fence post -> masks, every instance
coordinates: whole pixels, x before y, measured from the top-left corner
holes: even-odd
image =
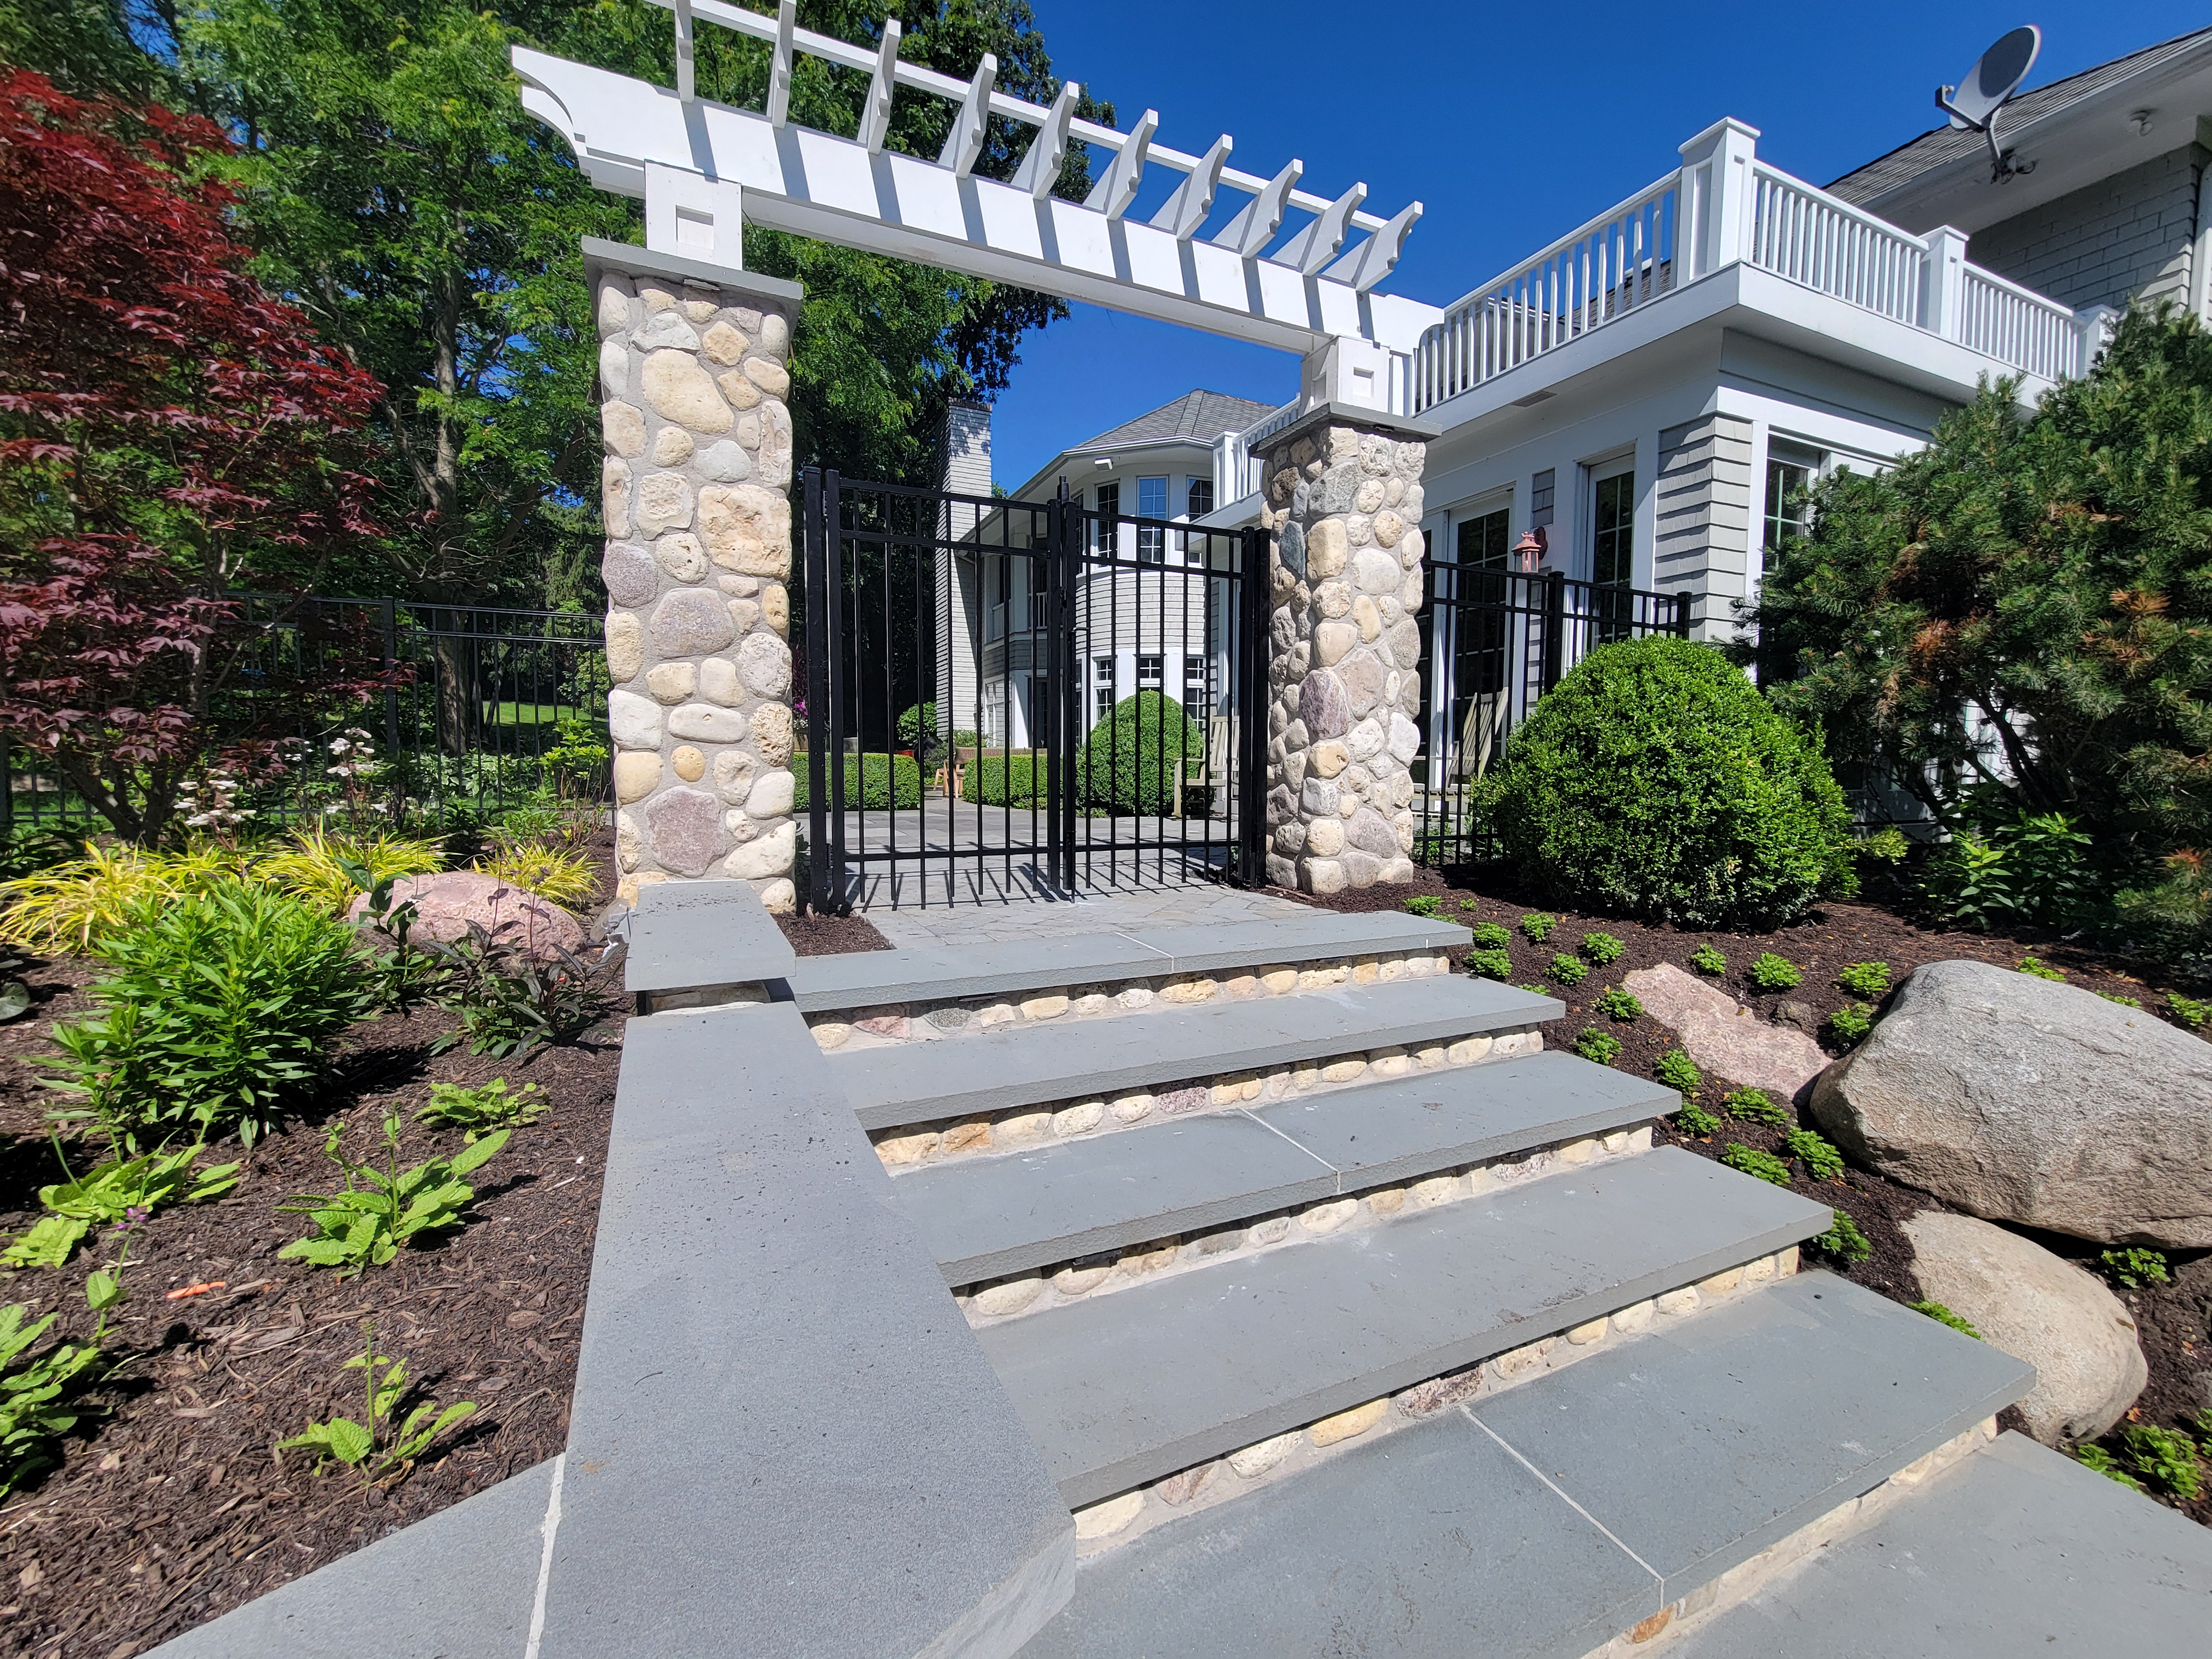
[[[1237,843],[1237,879],[1243,885],[1257,888],[1266,884],[1266,781],[1267,709],[1269,699],[1266,654],[1266,627],[1270,608],[1270,572],[1274,538],[1271,531],[1259,527],[1245,532],[1238,647],[1242,681],[1236,688]]]
[[[1079,857],[1076,833],[1080,777],[1077,760],[1083,746],[1083,688],[1080,678],[1081,661],[1077,651],[1077,619],[1085,572],[1082,546],[1084,526],[1079,500],[1071,495],[1063,476],[1053,515],[1053,556],[1062,617],[1055,647],[1060,672],[1060,706],[1063,739],[1048,757],[1048,769],[1060,765],[1066,775],[1056,787],[1048,775],[1048,789],[1060,827],[1061,862],[1054,873],[1066,891],[1078,890]]]
[[[1547,693],[1555,688],[1561,676],[1565,618],[1566,580],[1563,570],[1555,569],[1545,574],[1544,633],[1541,647],[1540,691]]]
[[[1678,592],[1673,598],[1673,630],[1678,637],[1686,639],[1690,637],[1692,602],[1692,595],[1689,590],[1686,589]]]
[[[11,744],[7,736],[0,733],[0,836],[12,831],[14,821]]]
[[[826,836],[827,810],[826,733],[829,729],[826,652],[835,647],[829,629],[820,469],[811,466],[805,471],[801,548],[803,589],[806,611],[802,642],[805,653],[807,764],[810,797],[809,817],[808,905],[818,914],[833,911],[831,856]]]
[[[1701,277],[1742,259],[1746,247],[1753,195],[1752,170],[1759,131],[1730,118],[1723,119],[1680,147],[1682,163],[1677,208],[1677,258],[1687,253],[1691,278]]]
[[[1925,238],[1926,255],[1921,307],[1921,326],[1947,340],[1960,340],[1963,324],[1964,270],[1969,239],[1963,232],[1945,225],[1929,233]]]

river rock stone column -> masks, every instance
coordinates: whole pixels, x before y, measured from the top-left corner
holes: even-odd
[[[1318,894],[1411,878],[1416,828],[1411,765],[1421,749],[1419,612],[1425,594],[1422,478],[1427,431],[1377,412],[1329,404],[1289,427],[1265,445],[1262,524],[1276,532],[1268,634],[1267,870],[1272,883]]]
[[[604,448],[605,582],[611,602],[605,632],[620,897],[633,904],[641,885],[672,879],[734,878],[749,881],[771,912],[795,908],[793,661],[788,642],[793,433],[787,408],[789,349],[802,295],[798,285],[646,250],[586,240],[586,266],[596,299]]]

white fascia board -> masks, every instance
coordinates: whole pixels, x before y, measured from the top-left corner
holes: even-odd
[[[1108,476],[1115,480],[1138,476],[1124,465],[1125,462],[1142,459],[1152,453],[1179,450],[1188,452],[1188,459],[1201,462],[1200,474],[1211,477],[1212,444],[1185,436],[1167,436],[1108,446],[1080,446],[1060,453],[1012,494],[1010,499],[1028,502],[1049,501],[1056,490],[1058,475],[1068,474],[1072,495],[1079,495],[1087,481],[1096,481],[1100,470],[1091,465],[1096,459],[1109,459],[1116,464]]]
[[[1033,198],[1026,191],[795,125],[774,126],[763,115],[697,99],[686,105],[672,89],[518,46],[510,49],[525,108],[568,139],[592,183],[615,193],[641,197],[647,161],[739,184],[747,219],[773,228],[1305,355],[1336,335],[1367,338],[1408,353],[1442,310],[1397,296],[1358,293],[1346,283],[1297,271],[1055,198]]]
[[[1964,346],[1739,263],[1687,285],[1421,413],[1446,431],[1489,418],[1534,393],[1561,391],[1568,382],[1604,368],[1668,336],[1706,325],[1780,340],[1806,352],[1962,404],[1975,397],[1979,380],[2020,372]],[[2053,383],[2024,375],[2017,396],[2027,406]]]

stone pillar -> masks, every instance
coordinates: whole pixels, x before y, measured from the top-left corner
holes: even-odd
[[[1318,894],[1410,878],[1416,828],[1411,765],[1420,750],[1418,611],[1425,597],[1422,476],[1429,426],[1342,403],[1324,403],[1265,443],[1263,524],[1276,532],[1269,621],[1268,872],[1271,882]]]
[[[788,641],[793,434],[787,407],[789,348],[802,295],[798,285],[684,258],[586,239],[584,253],[596,303],[604,443],[605,580],[610,600],[606,631],[620,896],[634,903],[640,885],[672,879],[747,879],[771,912],[794,909],[793,668]]]

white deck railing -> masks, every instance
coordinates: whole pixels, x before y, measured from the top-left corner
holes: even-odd
[[[2052,380],[2073,376],[2097,348],[2101,323],[1964,261],[1965,237],[1946,228],[1917,237],[1756,159],[1753,130],[1727,120],[1682,147],[1683,167],[1459,301],[1423,337],[1411,364],[1411,402],[1416,413],[1474,388],[1621,318],[1681,285],[1734,264],[1747,264],[1851,305],[1966,346],[2006,368]]]

